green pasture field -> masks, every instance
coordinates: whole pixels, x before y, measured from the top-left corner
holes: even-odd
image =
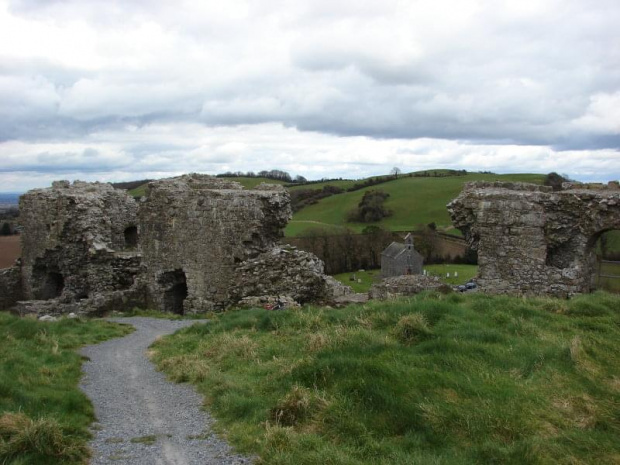
[[[146,195],[148,184],[144,184],[139,186],[135,188],[128,191],[128,194],[132,196],[133,197],[142,197]]]
[[[500,175],[471,173],[463,176],[439,177],[412,177],[402,176],[395,180],[356,191],[339,194],[328,197],[295,213],[292,220],[285,230],[285,235],[290,237],[303,234],[306,229],[317,228],[310,222],[314,222],[349,228],[359,233],[369,224],[361,223],[347,223],[347,213],[356,207],[367,190],[379,189],[391,195],[385,203],[385,207],[393,211],[393,215],[373,224],[395,231],[408,231],[416,229],[420,225],[435,222],[440,229],[453,230],[446,205],[460,193],[465,182],[485,180],[490,181],[504,181],[542,183],[545,175],[533,174],[512,174]]]
[[[262,177],[222,177],[218,179],[223,179],[240,183],[244,188],[249,189],[253,189],[258,185],[263,183],[274,184],[286,184],[286,182]]]
[[[76,351],[79,347],[122,336],[133,331],[131,327],[98,320],[63,319],[56,322],[40,322],[34,319],[16,317],[0,311],[0,463],[20,465],[45,464],[84,464],[89,455],[87,444],[90,435],[88,427],[95,417],[91,403],[78,387],[81,371],[82,360]]]
[[[308,189],[315,190],[323,189],[323,187],[328,186],[332,186],[339,187],[345,190],[357,183],[363,182],[365,180],[348,180],[344,179],[342,180],[337,180],[321,182],[315,183],[303,184],[292,186],[287,189],[292,190],[304,190]]]
[[[620,453],[620,296],[604,293],[580,296],[569,300],[452,293],[424,293],[415,297],[389,302],[371,302],[342,309],[309,308],[274,311],[256,309],[233,311],[221,315],[215,323],[194,326],[159,340],[152,346],[154,361],[171,379],[196,385],[217,421],[216,426],[241,452],[259,455],[259,463],[300,465],[309,464],[444,464],[618,464]]]

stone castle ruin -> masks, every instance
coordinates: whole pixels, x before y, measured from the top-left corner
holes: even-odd
[[[479,274],[478,284],[484,292],[566,296],[591,291],[595,264],[595,246],[600,235],[607,231],[620,228],[620,187],[615,183],[593,185],[565,183],[560,191],[553,191],[551,187],[523,183],[483,182],[467,183],[461,194],[448,205],[453,224],[462,231],[471,247],[478,250]]]
[[[110,184],[58,181],[49,188],[32,190],[21,197],[20,209],[23,226],[21,264],[4,272],[0,278],[0,293],[11,290],[10,302],[2,302],[5,307],[12,302],[21,313],[94,313],[138,307],[153,308],[176,313],[197,313],[224,309],[248,297],[283,295],[302,303],[327,301],[350,291],[323,273],[323,263],[310,253],[278,245],[283,229],[291,216],[288,193],[281,186],[264,184],[247,191],[240,184],[204,175],[191,174],[180,177],[150,182],[148,196],[137,202],[124,191],[115,189]]]

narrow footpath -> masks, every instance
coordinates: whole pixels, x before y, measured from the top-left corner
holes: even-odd
[[[152,318],[134,317],[111,320],[121,323],[133,325],[137,330],[126,337],[83,348],[81,354],[91,359],[83,364],[84,375],[80,387],[92,401],[97,419],[92,428],[94,438],[90,444],[93,454],[90,464],[165,465],[250,464],[251,460],[233,453],[228,445],[211,431],[212,418],[201,408],[202,398],[190,385],[170,383],[162,373],[158,372],[146,356],[147,348],[159,337],[196,323],[190,320],[174,321]]]

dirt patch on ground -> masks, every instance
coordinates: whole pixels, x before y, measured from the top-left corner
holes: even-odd
[[[21,256],[21,252],[20,235],[14,235],[12,236],[0,236],[0,269],[7,268],[11,267],[14,264],[15,260]]]

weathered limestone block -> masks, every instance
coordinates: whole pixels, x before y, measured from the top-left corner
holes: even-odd
[[[445,286],[437,277],[421,275],[403,275],[385,278],[379,283],[372,285],[369,293],[370,299],[385,300],[399,297],[415,295],[425,290],[431,290],[438,289]]]
[[[26,299],[45,300],[58,298],[67,303],[88,298],[92,293],[130,288],[139,267],[139,256],[131,251],[137,247],[137,204],[125,191],[114,189],[110,184],[58,181],[49,188],[29,191],[20,198],[20,215],[24,228],[22,235],[22,271],[24,295]],[[121,252],[134,256],[118,257]]]
[[[463,232],[470,246],[478,251],[479,273],[478,283],[483,291],[493,293],[548,294],[563,296],[590,291],[594,260],[594,247],[598,238],[605,231],[620,228],[620,191],[613,184],[607,187],[565,183],[561,191],[554,191],[549,187],[522,183],[476,182],[466,184],[461,194],[448,205],[454,225]]]
[[[291,246],[282,246],[273,248],[267,252],[240,264],[237,268],[234,289],[233,300],[240,300],[248,296],[275,295],[287,295],[299,303],[318,302],[332,302],[336,297],[353,292],[350,288],[325,275],[323,262],[314,255]]]
[[[0,311],[11,309],[18,301],[23,299],[22,285],[21,280],[21,267],[16,265],[10,268],[0,270]]]

